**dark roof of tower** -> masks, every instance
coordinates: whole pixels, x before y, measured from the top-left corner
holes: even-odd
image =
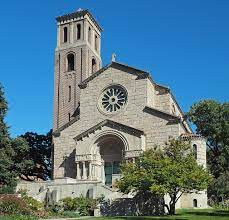
[[[78,11],[68,14],[62,16],[58,16],[56,19],[58,22],[62,22],[63,21],[72,19],[76,18],[83,17],[86,15],[88,15],[95,25],[101,32],[102,30],[102,29],[91,13],[87,10],[78,10]]]

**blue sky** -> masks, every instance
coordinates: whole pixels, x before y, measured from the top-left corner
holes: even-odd
[[[29,131],[34,131],[40,133],[46,133],[52,126],[54,58],[54,51],[56,44],[56,28],[55,17],[68,13],[73,12],[79,8],[89,9],[103,28],[102,41],[102,53],[103,65],[109,63],[113,52],[117,54],[117,61],[151,72],[153,79],[157,82],[169,86],[172,90],[183,110],[187,111],[193,103],[203,99],[215,99],[222,102],[229,101],[229,0],[172,0],[140,0],[111,1],[103,0],[45,0],[19,0],[1,1],[0,12],[1,27],[0,32],[0,81],[5,88],[6,97],[9,104],[9,112],[6,119],[13,137]]]

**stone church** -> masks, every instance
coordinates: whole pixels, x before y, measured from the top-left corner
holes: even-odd
[[[190,140],[196,154],[197,163],[206,166],[206,142],[204,138],[194,134],[185,119],[182,111],[174,96],[169,88],[154,81],[149,72],[124,64],[115,61],[115,56],[113,55],[111,63],[102,67],[101,48],[101,39],[102,29],[91,13],[87,10],[80,9],[73,13],[57,17],[57,46],[55,52],[54,111],[53,122],[53,180],[48,182],[26,183],[20,183],[18,187],[28,189],[31,195],[41,200],[44,198],[46,188],[56,192],[56,200],[69,196],[89,195],[95,198],[103,195],[108,199],[122,198],[129,195],[122,195],[114,186],[116,180],[120,178],[120,163],[124,161],[133,161],[145,150],[151,148],[156,144],[162,145],[170,138],[181,138]],[[203,208],[207,207],[207,196],[205,191],[196,193],[183,195],[177,204],[177,208],[199,207]]]

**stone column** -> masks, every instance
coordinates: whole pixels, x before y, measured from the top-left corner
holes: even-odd
[[[132,160],[133,163],[135,163],[135,157],[133,157]]]
[[[102,162],[101,167],[101,180],[104,185],[105,183],[105,173],[104,166],[104,162]]]
[[[93,49],[94,51],[95,49],[95,32],[93,28],[91,30],[91,46]]]
[[[80,180],[81,178],[81,172],[80,168],[79,164],[80,166],[79,162],[75,163],[77,164],[77,180]]]
[[[94,164],[93,167],[93,179],[96,180],[98,176],[97,169],[97,165]]]
[[[91,179],[94,180],[94,164],[91,164]]]
[[[57,40],[58,38],[57,42],[57,46],[60,47],[61,43],[62,35],[61,37],[60,25],[58,25],[57,36]]]
[[[100,175],[99,172],[99,168],[98,164],[94,164],[93,171],[93,175],[95,180],[99,180],[98,179]]]
[[[89,27],[88,22],[85,22],[85,25],[82,25],[82,31],[83,35],[82,40],[86,40],[88,43],[88,29]]]
[[[70,25],[70,43],[73,43],[74,41],[74,26],[72,22]]]
[[[83,179],[87,179],[86,169],[86,165],[84,160],[82,163],[83,163]]]
[[[89,172],[88,179],[91,180],[92,180],[92,165],[90,160],[89,163]]]

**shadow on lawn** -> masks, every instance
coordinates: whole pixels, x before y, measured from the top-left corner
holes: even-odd
[[[207,211],[188,211],[184,213],[187,214],[202,216],[219,216],[224,217],[228,216],[229,218],[229,211],[225,210],[212,210]]]

